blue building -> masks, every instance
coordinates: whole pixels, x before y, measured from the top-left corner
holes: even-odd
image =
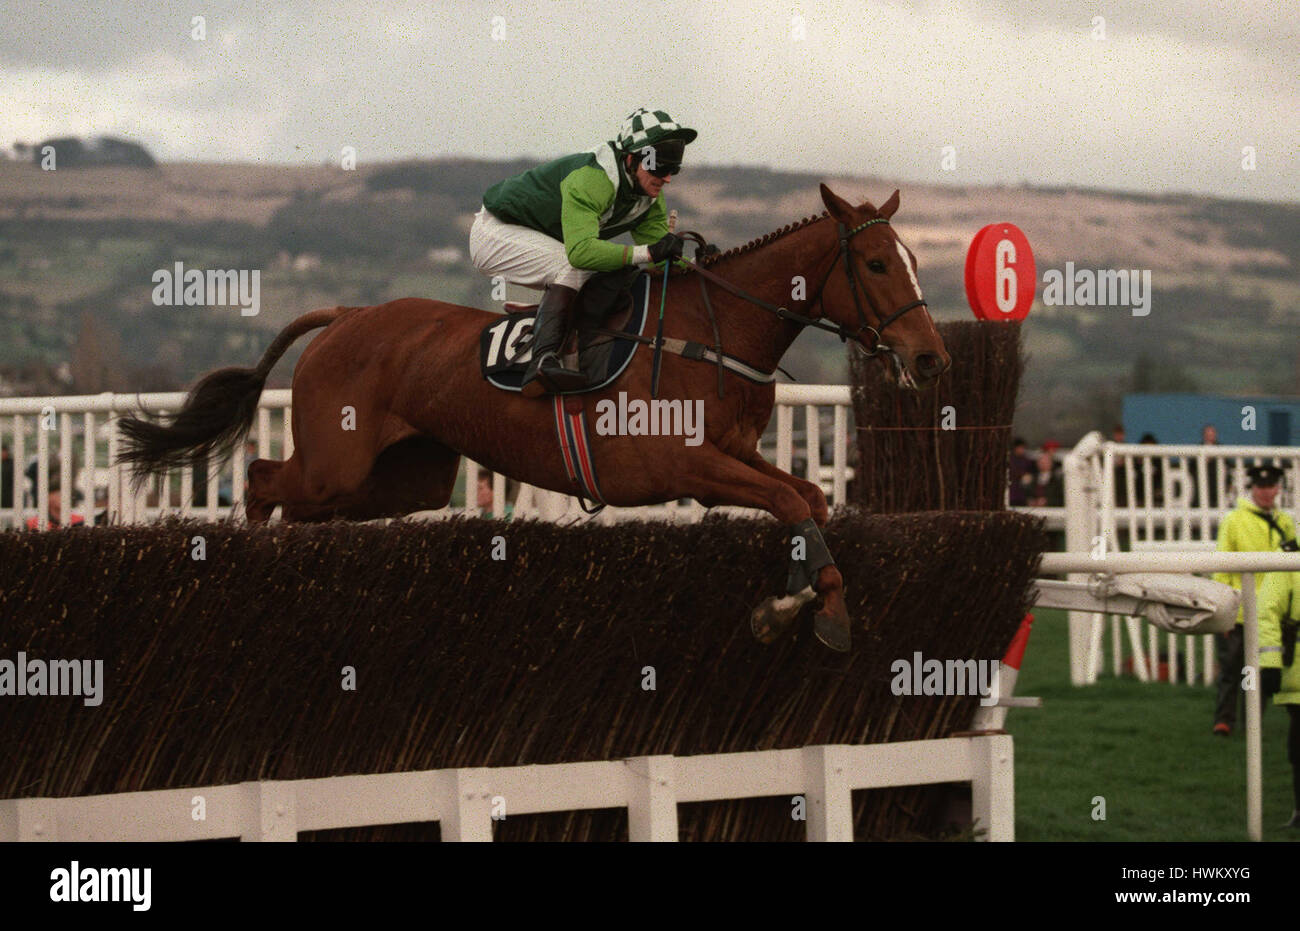
[[[1300,398],[1252,396],[1237,397],[1184,393],[1130,394],[1123,398],[1122,417],[1128,443],[1138,442],[1145,433],[1152,433],[1160,444],[1200,444],[1203,425],[1210,424],[1216,427],[1219,445],[1300,446]],[[1254,414],[1254,430],[1244,429],[1251,408]]]

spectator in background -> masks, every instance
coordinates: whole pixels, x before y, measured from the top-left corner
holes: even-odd
[[[1125,469],[1118,460],[1113,470],[1113,484],[1116,507],[1127,507],[1127,490],[1125,478]],[[1126,442],[1126,432],[1122,424],[1116,423],[1112,425],[1111,436],[1111,442],[1122,444]],[[1130,468],[1133,460],[1129,457]]]
[[[1161,457],[1152,457],[1151,476],[1151,486],[1149,490],[1146,486],[1145,472],[1140,460],[1134,461],[1135,477],[1135,507],[1143,507],[1149,505],[1156,508],[1163,506],[1163,462]],[[1143,434],[1139,442],[1144,445],[1159,445],[1155,435],[1149,432]]]
[[[1063,479],[1052,452],[1060,445],[1048,441],[1036,461],[1034,470],[1031,474],[1032,480],[1029,502],[1032,506],[1045,507],[1064,507]]]
[[[1014,506],[1026,506],[1029,502],[1029,492],[1033,484],[1032,474],[1035,468],[1034,461],[1027,456],[1026,441],[1021,437],[1014,437],[1009,462],[1009,505]]]
[[[33,454],[23,472],[26,480],[26,487],[21,490],[18,500],[20,507],[30,507],[36,505],[36,498],[39,492],[38,480],[39,472],[39,456]],[[60,458],[56,455],[51,455],[48,462],[48,490],[52,492],[58,488],[60,482],[61,468]]]
[[[58,481],[51,481],[48,493],[47,529],[56,529],[62,526],[61,491]],[[26,519],[25,524],[26,530],[39,530],[39,519],[35,515]],[[69,525],[78,525],[84,523],[84,516],[74,513],[69,516]]]
[[[27,496],[33,504],[38,491],[39,455],[33,455],[24,471],[25,476],[30,484],[30,491]],[[48,462],[49,488],[53,489],[59,481],[59,477],[61,473],[61,457],[52,450]]]
[[[1221,503],[1222,487],[1220,483],[1222,459],[1207,457],[1206,466],[1206,487],[1203,495],[1200,486],[1200,477],[1199,464],[1194,462],[1191,466],[1192,507],[1219,507]],[[1218,446],[1217,428],[1212,424],[1205,424],[1201,431],[1201,444],[1208,446]]]
[[[476,498],[476,506],[487,515],[491,516],[494,499],[494,484],[495,474],[488,470],[479,470]],[[512,517],[513,507],[509,501],[508,496],[503,509],[503,517],[508,520]]]
[[[1223,552],[1274,552],[1295,546],[1296,528],[1290,515],[1274,508],[1282,475],[1282,470],[1269,464],[1247,468],[1250,495],[1239,499],[1236,508],[1219,524],[1218,551]],[[1213,734],[1228,737],[1236,723],[1239,695],[1242,687],[1243,645],[1242,613],[1239,608],[1236,626],[1224,634],[1215,634],[1216,654],[1220,669]],[[1271,657],[1280,655],[1280,645],[1266,646],[1261,639],[1261,669],[1281,667]],[[1237,573],[1214,573],[1214,579],[1241,590],[1241,575]],[[1255,573],[1255,585],[1257,598],[1269,574]]]
[[[8,509],[14,507],[14,463],[8,445],[0,445],[0,508]]]
[[[232,506],[234,498],[233,468],[230,475],[223,475],[218,484],[218,505],[223,506]],[[256,440],[250,438],[245,440],[244,445],[243,467],[245,478],[248,473],[248,468],[258,457],[258,446]]]

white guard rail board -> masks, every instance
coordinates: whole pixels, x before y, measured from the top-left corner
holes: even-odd
[[[176,411],[184,401],[184,392],[34,398],[0,398],[0,441],[10,449],[13,463],[13,488],[0,488],[0,529],[28,524],[44,530],[50,515],[49,489],[60,489],[59,512],[63,520],[141,523],[172,515],[218,520],[231,516],[242,521],[246,466],[254,458],[286,459],[293,449],[289,388],[264,391],[247,447],[221,469],[183,468],[163,478],[151,479],[134,492],[126,470],[114,465],[120,439],[114,423],[120,415],[146,410],[154,414]],[[820,484],[832,507],[847,502],[846,484],[853,476],[848,454],[853,441],[850,386],[777,384],[774,435],[760,442],[760,450],[780,467]],[[579,520],[585,517],[573,496],[523,485],[510,506],[513,515],[553,520]],[[505,476],[495,475],[491,505],[477,506],[479,465],[462,459],[461,467],[467,505],[421,515],[433,520],[466,513],[503,517],[507,509]],[[706,510],[691,500],[647,508],[607,508],[595,519],[602,523],[651,517],[695,520]],[[754,514],[739,508],[722,510]]]
[[[0,841],[175,841],[238,837],[251,841],[295,841],[297,832],[439,820],[443,841],[492,841],[493,817],[626,806],[630,841],[677,841],[677,803],[788,795],[804,797],[809,841],[852,841],[853,835],[851,792],[855,789],[970,781],[972,788],[972,815],[985,841],[1014,841],[1014,769],[1012,737],[1002,734],[868,745],[840,745],[683,757],[657,756],[611,761],[377,774],[138,792],[73,798],[32,798],[0,801]],[[191,818],[196,795],[204,797],[205,821]]]
[[[1287,473],[1287,481],[1276,506],[1289,510],[1295,505],[1294,490],[1300,477],[1300,449],[1292,447],[1122,444],[1105,441],[1099,432],[1086,435],[1064,459],[1066,552],[1115,554],[1126,548],[1135,553],[1184,553],[1214,551],[1219,522],[1246,492],[1245,468],[1254,464],[1276,464]],[[1126,638],[1121,632],[1121,619],[1113,616],[1109,623],[1111,674],[1123,673],[1125,638],[1131,651],[1133,671],[1142,682],[1159,680],[1159,631],[1133,618],[1124,622]],[[1108,627],[1102,614],[1070,611],[1070,676],[1075,686],[1095,682],[1105,656],[1102,639]],[[1166,646],[1168,681],[1211,684],[1217,676],[1212,636],[1180,637],[1168,633]],[[1087,576],[1071,576],[1071,581],[1084,581]]]

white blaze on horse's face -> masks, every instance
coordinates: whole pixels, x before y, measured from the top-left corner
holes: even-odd
[[[923,297],[919,283],[908,251],[901,241],[896,238],[895,245],[911,283],[917,300],[922,300]]]
[[[914,316],[909,320],[906,316],[897,318],[899,331],[892,333],[892,338],[882,336],[880,341],[883,348],[892,358],[899,384],[910,389],[916,389],[930,382],[949,366],[946,355],[925,351],[919,352],[905,348],[907,340],[901,333],[911,327],[914,333],[919,333],[915,329],[921,322],[919,317]],[[924,297],[916,272],[915,258],[899,238],[894,235],[894,247],[905,270],[912,291],[910,299],[894,291],[894,299],[901,308],[914,301],[924,303]],[[915,308],[915,313],[925,318],[925,326],[934,338],[938,339],[925,306]]]

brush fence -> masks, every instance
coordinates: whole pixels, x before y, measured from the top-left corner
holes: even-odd
[[[811,605],[788,637],[764,647],[749,632],[750,611],[765,597],[784,592],[791,548],[787,530],[771,520],[654,521],[562,527],[550,522],[482,520],[247,527],[183,523],[0,534],[0,661],[102,660],[101,692],[93,706],[75,695],[0,695],[0,799],[28,799],[23,808],[56,807],[41,823],[61,836],[96,806],[83,797],[180,790],[166,799],[178,833],[201,829],[173,802],[219,790],[223,835],[255,833],[229,793],[253,791],[260,819],[268,811],[311,838],[437,838],[441,829],[428,821],[377,828],[319,828],[321,779],[385,773],[344,785],[401,785],[410,805],[378,817],[452,818],[453,833],[483,834],[481,819],[459,815],[503,794],[508,818],[493,825],[500,839],[612,839],[643,834],[640,818],[650,818],[658,837],[674,801],[682,839],[801,839],[808,829],[843,837],[843,807],[851,797],[853,836],[865,839],[942,836],[970,825],[968,789],[919,782],[971,782],[989,829],[1010,830],[979,793],[1008,784],[1010,753],[952,736],[970,727],[978,694],[894,694],[896,660],[999,661],[1026,611],[1044,542],[1040,522],[1017,514],[958,512],[881,516],[847,511],[824,531],[845,581],[855,643],[847,654],[832,653],[811,635]],[[792,820],[792,794],[806,794],[808,822]],[[476,798],[438,794],[449,778]],[[7,831],[28,831],[10,803]],[[135,814],[108,822],[129,834]],[[628,795],[635,771],[650,779]]]

